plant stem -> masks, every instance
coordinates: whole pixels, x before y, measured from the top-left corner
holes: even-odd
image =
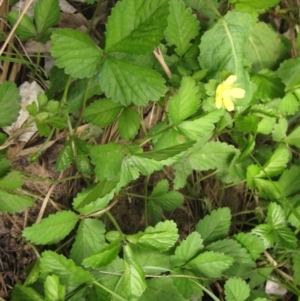
[[[121,237],[124,237],[124,234],[119,226],[117,222],[111,213],[109,211],[107,212],[106,213],[108,217],[109,217],[115,227],[119,233]]]

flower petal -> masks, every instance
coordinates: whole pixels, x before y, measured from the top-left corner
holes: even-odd
[[[233,111],[234,109],[234,104],[231,98],[230,97],[227,97],[223,98],[223,103],[225,107],[228,111]]]
[[[221,109],[223,105],[223,102],[222,95],[217,95],[216,98],[216,107],[219,109]]]
[[[225,87],[229,87],[230,86],[237,80],[237,76],[233,75],[230,75],[223,83]]]
[[[230,96],[235,97],[233,98],[237,98],[239,99],[244,98],[245,94],[245,90],[240,88],[233,88],[231,89],[230,90]]]

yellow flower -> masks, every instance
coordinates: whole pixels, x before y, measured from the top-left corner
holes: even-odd
[[[223,107],[224,106],[228,111],[232,111],[234,110],[234,106],[233,99],[237,98],[239,99],[244,98],[245,94],[245,90],[240,88],[235,88],[233,84],[236,82],[238,76],[232,75],[220,84],[218,86],[216,90],[216,107],[219,109]]]

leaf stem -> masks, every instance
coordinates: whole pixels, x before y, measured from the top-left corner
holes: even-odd
[[[119,226],[117,222],[113,216],[108,210],[106,213],[107,215],[110,219],[115,227],[119,233],[121,237],[124,237],[124,234]]]
[[[93,282],[93,283],[98,286],[104,290],[108,292],[113,296],[119,300],[124,301],[129,301],[125,299],[108,288],[96,281]]]

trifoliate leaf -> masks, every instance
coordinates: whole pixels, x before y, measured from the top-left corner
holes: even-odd
[[[234,277],[226,281],[224,288],[226,299],[226,301],[243,301],[247,299],[249,297],[250,293],[250,288],[248,284],[243,280],[240,278]]]
[[[276,240],[275,232],[273,231],[272,227],[268,224],[260,224],[250,231],[254,234],[258,236],[262,239],[264,243],[264,247],[267,248],[273,247]]]
[[[20,106],[20,102],[21,98],[19,94],[19,90],[15,84],[16,83],[14,83],[10,81],[4,81],[0,86],[0,108],[1,106],[0,115],[0,127],[8,126],[15,122],[19,114]]]
[[[25,14],[22,18],[21,21],[16,29],[16,33],[21,40],[23,41],[31,39],[36,37],[37,36],[37,32],[32,20],[31,21],[30,17]],[[18,19],[20,15],[21,14],[17,11],[10,11],[7,16],[8,20],[11,25],[14,25]]]
[[[58,29],[53,32],[51,38],[52,46],[50,50],[51,54],[56,60],[56,65],[60,68],[65,68],[65,73],[70,75],[75,78],[82,78],[89,77],[93,76],[98,69],[101,61],[102,50],[99,48],[89,36],[77,30],[69,29]]]
[[[298,111],[299,103],[299,102],[297,98],[293,93],[289,92],[282,98],[278,108],[279,108],[279,111],[284,115],[293,115]]]
[[[284,85],[283,83],[277,75],[276,73],[269,70],[263,70],[258,73],[252,76],[251,79],[255,84],[257,88],[255,92],[255,97],[264,102],[270,101],[270,100],[282,97],[284,96]]]
[[[300,148],[300,138],[299,140],[300,134],[300,126],[296,127],[284,140],[284,142],[290,145],[296,146],[296,147]]]
[[[119,119],[118,124],[118,129],[121,137],[126,140],[130,140],[134,138],[137,134],[140,127],[140,122],[141,122],[139,113],[135,110],[131,108],[125,108],[122,113]]]
[[[232,239],[225,239],[223,240],[219,240],[209,245],[204,249],[211,251],[222,253],[229,256],[233,258],[234,262],[224,273],[229,276],[242,276],[256,268],[256,264],[254,260],[253,260],[251,256],[244,247],[236,241]]]
[[[161,96],[165,93],[165,81],[161,75],[155,71],[151,69],[129,63],[125,61],[108,56],[101,67],[100,72],[100,84],[107,97],[112,99],[115,102],[127,106],[133,103],[140,106],[146,105],[150,100],[155,101],[159,100]]]
[[[44,301],[44,298],[37,292],[32,288],[30,287],[26,287],[19,284],[16,284],[13,289],[12,294],[12,300],[32,301]]]
[[[104,237],[105,230],[105,226],[102,221],[94,219],[86,218],[81,221],[77,230],[75,241],[70,252],[70,257],[77,265],[81,265],[82,261],[86,258],[90,256],[98,251],[105,246],[105,235]]]
[[[145,290],[147,286],[146,284],[144,272],[141,268],[136,262],[134,258],[134,255],[129,245],[125,245],[123,248],[124,254],[124,274],[123,278],[122,287],[124,290],[126,297],[130,300],[135,301],[139,300],[139,298]]]
[[[257,260],[260,256],[260,255],[264,250],[264,245],[262,240],[257,236],[250,233],[245,233],[241,232],[234,236],[234,239],[238,241],[250,254],[251,255],[253,260]]]
[[[45,276],[54,274],[58,276],[60,280],[60,283],[64,285],[77,286],[84,283],[91,284],[93,280],[93,278],[91,274],[80,267],[75,265],[73,261],[64,257],[63,255],[60,255],[52,251],[44,251],[40,259],[40,269],[41,273]]]
[[[198,276],[210,278],[217,278],[221,277],[223,272],[231,266],[233,262],[233,258],[224,254],[214,252],[205,252],[199,255],[195,258],[188,262],[183,268],[190,270]]]
[[[46,301],[59,301],[64,299],[66,294],[66,290],[65,286],[61,285],[59,281],[59,277],[56,275],[51,275],[47,276],[45,281],[44,284],[44,289],[45,293]]]
[[[73,229],[78,221],[78,215],[70,211],[61,211],[54,214],[49,215],[48,217],[43,219],[39,224],[35,224],[31,226],[24,229],[22,235],[28,240],[36,244],[46,245],[47,244],[52,244],[56,243],[60,241],[68,235]]]
[[[108,99],[102,99],[94,102],[90,105],[86,107],[83,114],[83,118],[87,121],[92,123],[101,127],[104,127],[109,125],[113,123],[116,119],[120,112],[123,107],[119,103],[115,103]]]
[[[112,10],[112,13],[108,20],[106,27],[106,41],[105,52],[123,52],[131,54],[145,54],[152,51],[159,43],[163,38],[163,32],[167,25],[168,3],[166,0],[153,0],[147,4],[142,0],[136,0],[133,2],[130,0],[124,0],[119,2],[118,2]]]
[[[0,212],[4,212],[13,213],[19,212],[28,208],[34,204],[34,201],[30,198],[28,197],[10,193],[3,190],[0,190]]]
[[[229,11],[224,18],[220,18],[218,22],[210,29],[205,32],[201,39],[199,61],[202,69],[208,69],[210,70],[209,74],[211,77],[216,76],[219,71],[225,69],[237,76],[237,80],[236,84],[246,92],[243,100],[239,100],[239,105],[247,105],[250,101],[252,97],[252,88],[248,73],[244,69],[244,49],[252,30],[252,24],[251,15],[242,13],[235,11]]]
[[[117,256],[120,251],[121,246],[121,242],[119,238],[101,249],[96,253],[84,259],[82,264],[86,267],[98,268],[104,266],[105,266],[112,262]]]
[[[48,29],[53,26],[59,21],[60,15],[60,9],[58,0],[39,0],[36,4],[34,8],[34,18],[37,30],[37,31],[40,35]]]
[[[223,207],[225,208],[220,208],[216,210],[213,210],[210,215],[206,215],[203,219],[198,222],[196,226],[196,230],[201,236],[205,243],[206,244],[213,241],[226,237],[228,233],[230,226],[231,217],[231,213],[228,207]]]
[[[200,234],[196,232],[192,232],[184,241],[181,242],[180,246],[177,247],[175,251],[175,255],[171,256],[170,260],[172,265],[172,267],[179,267],[183,265],[193,258],[194,257],[203,249],[203,245],[202,243],[203,241]]]
[[[174,45],[176,46],[175,51],[179,56],[183,56],[191,46],[191,40],[195,38],[199,34],[200,25],[198,21],[190,8],[187,8],[182,0],[171,0],[169,7],[170,13],[167,19],[168,25],[165,31],[166,40],[170,46]]]
[[[176,125],[182,121],[186,119],[195,113],[199,107],[200,100],[199,89],[196,85],[195,80],[189,77],[184,77],[181,82],[181,84],[177,94],[172,97],[169,102],[169,117],[174,124]],[[174,0],[177,1],[179,0]]]
[[[285,54],[286,50],[283,44],[278,36],[272,28],[272,27],[265,23],[259,21],[253,28],[252,33],[248,40],[247,44],[245,48],[245,58],[251,63],[252,67],[252,72],[256,73],[263,69],[273,69],[276,65],[277,61]]]
[[[295,87],[300,85],[300,57],[296,57],[298,58],[294,58],[286,60],[282,63],[277,71],[278,76],[279,76],[282,81],[286,86],[286,90],[288,91],[294,88]]]

